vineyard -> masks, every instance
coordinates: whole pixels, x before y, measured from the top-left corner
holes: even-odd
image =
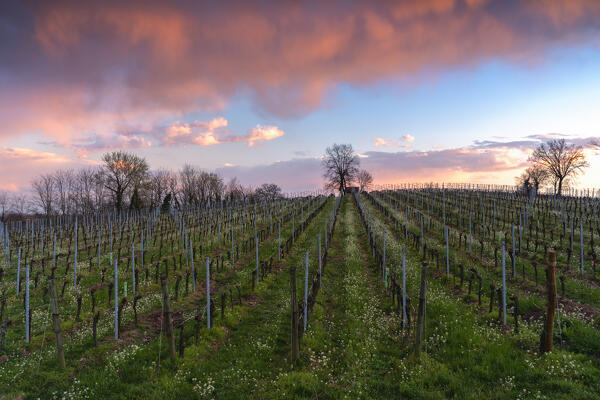
[[[581,399],[600,398],[600,273],[596,265],[600,244],[600,200],[586,192],[566,196],[532,195],[501,186],[407,185],[335,197],[322,193],[255,203],[213,203],[202,207],[73,215],[7,222],[1,226],[0,287],[0,398],[93,399],[97,398],[340,399],[400,398]]]

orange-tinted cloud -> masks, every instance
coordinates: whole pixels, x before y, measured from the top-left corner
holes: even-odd
[[[261,144],[262,142],[272,140],[280,137],[284,135],[284,131],[275,126],[269,126],[257,125],[255,128],[251,129],[248,135],[241,138],[241,141],[247,142],[249,147],[255,146]]]
[[[380,137],[376,137],[373,142],[374,146],[379,147],[389,147],[393,146],[403,148],[410,148],[415,139],[413,136],[408,134],[403,136],[401,141],[396,139],[385,139]]]
[[[228,129],[228,120],[222,117],[218,117],[207,121],[195,121],[190,123],[186,122],[176,121],[164,126],[146,126],[122,128],[113,135],[90,135],[83,139],[71,142],[70,146],[79,154],[84,156],[91,152],[119,149],[131,149],[155,146],[170,146],[187,145],[210,146],[228,143],[246,143],[249,148],[283,136],[286,132],[275,126],[268,126],[258,125],[254,128],[248,130],[246,135],[237,135]]]
[[[422,0],[412,1],[352,2],[317,2],[313,3],[242,1],[218,3],[199,2],[117,1],[94,2],[66,1],[40,2],[2,6],[0,57],[3,61],[0,78],[4,90],[0,91],[0,136],[16,135],[25,132],[40,132],[64,143],[83,135],[95,134],[103,136],[114,133],[121,125],[160,124],[197,110],[221,110],[235,93],[249,94],[263,110],[280,115],[303,114],[320,106],[324,97],[342,83],[361,85],[385,79],[411,79],[449,67],[468,66],[491,58],[530,62],[543,60],[544,52],[553,46],[587,43],[600,25],[600,2],[593,0],[548,1]],[[212,138],[208,137],[201,143],[209,144]]]
[[[2,146],[0,149],[0,175],[2,179],[0,183],[0,190],[18,191],[28,189],[30,186],[31,179],[40,174],[51,172],[58,169],[72,168],[76,168],[91,164],[91,162],[79,160],[74,160],[58,154],[47,152],[42,152],[30,149]]]

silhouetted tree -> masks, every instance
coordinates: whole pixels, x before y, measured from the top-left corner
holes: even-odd
[[[170,210],[171,204],[171,200],[172,196],[171,193],[167,193],[167,194],[164,198],[161,207],[161,213],[168,213]]]
[[[272,183],[270,184],[265,183],[255,190],[255,195],[258,201],[272,201],[278,199],[282,197],[282,189],[277,185]]]
[[[325,189],[338,190],[343,193],[347,186],[355,179],[359,169],[359,159],[354,153],[352,145],[348,144],[335,144],[326,149],[325,156],[322,161],[324,172],[323,176],[326,180]]]
[[[119,213],[122,211],[123,201],[124,194],[128,189],[137,185],[145,178],[148,171],[148,165],[145,159],[131,153],[120,151],[107,153],[103,156],[104,166],[103,171],[105,187],[113,193],[115,207]]]
[[[568,178],[573,178],[580,174],[589,164],[585,159],[582,147],[567,143],[563,138],[542,143],[537,147],[529,159],[534,165],[534,167],[544,169],[553,180],[555,187],[555,191],[560,197],[563,187],[563,182]]]
[[[357,176],[357,180],[360,187],[360,191],[364,191],[369,189],[368,188],[372,185],[373,181],[373,178],[371,174],[367,171],[363,169],[358,172]]]

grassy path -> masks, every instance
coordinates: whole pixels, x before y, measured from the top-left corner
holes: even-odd
[[[254,398],[299,398],[314,399],[373,398],[373,388],[382,393],[393,394],[393,388],[387,385],[385,374],[394,366],[401,366],[403,355],[397,344],[399,340],[397,328],[401,322],[395,315],[386,312],[382,295],[383,285],[377,281],[375,264],[370,255],[367,241],[351,196],[346,196],[342,203],[338,224],[329,249],[327,266],[324,273],[321,289],[313,312],[310,316],[308,329],[302,340],[300,361],[293,369],[283,370],[271,378],[265,380],[254,394]]]

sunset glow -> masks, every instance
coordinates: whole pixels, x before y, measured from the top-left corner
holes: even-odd
[[[322,186],[318,159],[332,142],[351,142],[378,184],[411,181],[463,181],[513,184],[534,146],[545,139],[560,137],[583,145],[599,136],[600,60],[600,2],[588,0],[554,1],[429,0],[423,1],[360,3],[230,2],[222,4],[191,2],[31,2],[0,5],[1,62],[0,67],[0,159],[1,187],[13,191],[24,190],[40,169],[77,168],[98,162],[104,152],[123,148],[145,157],[153,168],[179,169],[186,161],[228,177],[236,176],[249,186],[272,181],[291,191]],[[592,167],[578,181],[579,187],[600,187],[598,150],[586,150]]]

